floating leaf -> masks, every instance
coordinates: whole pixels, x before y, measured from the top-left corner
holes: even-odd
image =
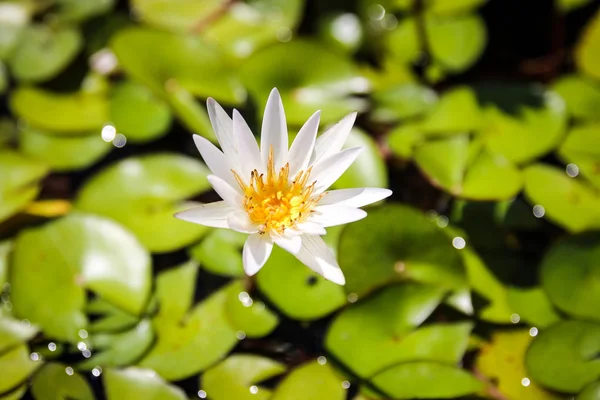
[[[600,86],[587,77],[577,74],[562,76],[553,86],[553,90],[559,94],[565,101],[567,109],[572,116],[578,119],[587,120],[598,120],[599,118],[597,111],[600,106]]]
[[[107,400],[131,400],[143,398],[149,400],[185,400],[188,398],[181,389],[168,384],[164,381],[154,372],[136,368],[130,368],[123,370],[109,369],[103,373]]]
[[[256,399],[261,400],[266,400],[270,398],[272,393],[270,390],[257,386],[257,392],[252,392],[248,389],[256,383],[269,379],[285,372],[285,366],[270,359],[260,356],[245,354],[234,354],[215,366],[206,371],[202,377],[202,386],[212,399],[217,400],[227,400],[231,399],[248,400]]]
[[[207,0],[200,2],[192,0],[133,0],[131,3],[133,11],[138,18],[149,25],[177,32],[188,32],[193,29],[195,25],[217,12],[222,12],[227,5],[226,0]]]
[[[430,179],[434,185],[443,187],[456,195],[462,191],[462,181],[467,162],[469,142],[467,135],[458,135],[445,139],[435,140],[426,142],[415,150],[414,155],[414,160],[423,171]]]
[[[346,398],[345,390],[342,388],[341,381],[334,373],[331,367],[327,364],[323,365],[310,361],[300,366],[291,372],[278,386],[270,400],[296,400],[300,394],[302,399],[311,400],[342,400]]]
[[[589,233],[570,237],[553,246],[545,256],[543,260],[540,272],[542,286],[550,299],[558,308],[577,318],[600,321],[600,315],[597,311],[600,307],[600,266],[598,262],[600,255],[600,234]]]
[[[53,77],[62,71],[75,57],[82,47],[83,41],[79,30],[69,27],[54,28],[46,25],[36,24],[25,28],[20,36],[19,44],[12,53],[8,61],[13,76],[20,81],[33,82],[45,81]]]
[[[356,293],[360,297],[380,286],[394,282],[410,280],[437,285],[449,289],[456,289],[466,286],[466,274],[460,256],[446,235],[420,212],[407,206],[395,205],[387,205],[370,210],[368,218],[349,225],[345,228],[340,238],[339,261],[347,280],[345,288],[348,293]],[[378,254],[374,259],[373,254]]]
[[[160,305],[158,313],[158,317],[169,320],[170,322],[179,323],[184,317],[192,305],[195,290],[198,267],[195,262],[191,261],[160,273],[156,280],[156,293],[157,299]]]
[[[494,200],[509,199],[518,194],[522,187],[523,183],[523,179],[519,170],[502,155],[491,153],[484,148],[474,159],[467,170],[463,183],[461,197],[478,200]]]
[[[582,321],[563,321],[541,331],[531,344],[526,354],[525,361],[529,377],[548,388],[563,392],[574,393],[581,391],[586,385],[600,378],[600,360],[598,360],[598,354],[600,350],[600,324]]]
[[[277,315],[270,311],[263,302],[242,302],[239,297],[243,291],[243,287],[241,281],[237,281],[231,284],[230,289],[229,296],[225,305],[225,309],[228,319],[233,327],[243,332],[248,338],[259,338],[268,335],[275,329],[279,322]]]
[[[600,52],[600,11],[598,11],[592,19],[588,23],[584,30],[575,52],[575,60],[580,70],[594,78],[599,79],[600,77],[600,60],[599,56]]]
[[[596,400],[600,399],[600,381],[589,384],[577,395],[576,400]]]
[[[108,104],[103,95],[83,92],[64,94],[53,93],[41,89],[30,87],[21,87],[13,91],[10,103],[13,113],[24,120],[32,126],[39,129],[52,131],[56,134],[69,135],[89,135],[89,132],[95,130],[99,133],[101,128],[108,120]]]
[[[0,244],[0,292],[7,281],[8,277],[8,256],[12,249],[13,245],[11,241],[2,241]]]
[[[525,193],[532,204],[544,206],[545,214],[552,221],[561,225],[571,232],[578,232],[600,227],[600,197],[590,188],[586,186],[580,181],[567,176],[564,171],[554,167],[542,164],[536,164],[525,169],[524,173],[525,183]]]
[[[419,128],[422,132],[435,135],[448,134],[460,134],[477,130],[483,125],[482,114],[475,92],[470,87],[458,86],[443,93],[439,101],[426,115],[423,121],[419,123]]]
[[[2,2],[0,5],[0,28],[0,60],[4,60],[9,56],[10,56],[18,43],[23,31],[29,22],[31,16],[27,4],[18,2]]]
[[[173,218],[173,214],[191,206],[183,202],[184,199],[210,189],[207,177],[209,171],[204,164],[192,158],[175,154],[160,153],[138,157],[132,157],[113,164],[100,172],[87,181],[79,193],[76,202],[76,207],[81,210],[107,216],[119,222],[131,230],[151,252],[167,252],[181,248],[199,239],[209,229],[200,225],[187,223]]]
[[[126,312],[99,298],[96,298],[87,303],[86,314],[92,314],[96,317],[89,324],[87,330],[92,333],[109,331],[108,332],[122,331],[131,328],[138,323],[138,317]]]
[[[424,136],[418,124],[412,123],[414,124],[401,124],[391,131],[387,137],[389,149],[398,157],[406,159],[410,159],[413,155],[413,150],[416,145],[424,141]]]
[[[436,309],[446,291],[437,287],[413,284],[405,284],[387,288],[342,312],[333,322],[327,334],[325,342],[328,350],[361,377],[367,378],[386,368],[401,362],[428,360],[452,364],[461,359],[466,349],[472,324],[468,323],[430,325],[414,331],[411,330],[419,325]]]
[[[81,400],[94,400],[95,398],[92,391],[85,379],[78,373],[67,375],[66,371],[67,366],[59,363],[50,363],[45,365],[34,375],[31,389],[32,393],[36,400],[74,399]]]
[[[559,156],[567,163],[574,163],[577,168],[577,172],[579,172],[600,190],[600,124],[590,124],[574,127],[570,132],[566,139],[559,148]]]
[[[23,385],[13,390],[7,394],[3,395],[0,395],[0,400],[19,400],[23,398],[28,389],[28,385],[27,384],[23,384]]]
[[[421,115],[430,110],[438,102],[438,95],[430,88],[420,84],[412,82],[393,86],[373,93],[373,98],[375,105],[372,116],[375,121],[384,123],[411,118]]]
[[[557,322],[561,319],[559,315],[554,309],[546,293],[540,288],[525,289],[513,288],[508,288],[507,298],[510,306],[513,311],[520,316],[520,319],[526,321],[530,324],[540,328],[544,328]]]
[[[56,15],[60,21],[73,22],[78,22],[109,12],[114,6],[116,0],[57,0],[58,11]]]
[[[473,393],[480,392],[483,388],[483,384],[469,373],[459,368],[433,362],[421,361],[419,362],[403,363],[388,369],[373,378],[372,383],[395,399],[410,399],[415,398],[430,399],[458,397]]]
[[[92,132],[86,136],[69,137],[59,136],[33,128],[26,128],[20,131],[19,144],[22,153],[34,159],[38,159],[57,171],[66,171],[75,169],[83,169],[93,164],[103,157],[113,148],[112,144],[105,142],[97,132]]]
[[[128,231],[110,220],[83,214],[72,214],[37,228],[32,228],[21,232],[15,242],[11,278],[12,296],[15,314],[39,324],[48,336],[73,341],[78,341],[78,331],[86,326],[88,320],[83,312],[86,297],[85,288],[93,291],[108,301],[133,314],[139,314],[143,309],[149,296],[151,267],[149,254]]]
[[[418,31],[418,27],[416,19],[411,17],[400,20],[396,28],[386,36],[386,46],[395,61],[410,63],[414,62],[421,55],[421,46]]]
[[[32,326],[28,323],[16,320],[10,317],[0,317],[0,353],[2,353],[6,350],[30,340],[36,335],[38,331],[37,327]]]
[[[170,126],[171,120],[171,113],[169,107],[163,100],[158,98],[146,87],[130,81],[124,81],[115,86],[112,90],[110,100],[110,120],[115,126],[118,132],[124,134],[129,141],[141,143],[147,142],[157,138],[165,134]]]
[[[246,234],[224,229],[216,229],[211,232],[198,244],[190,248],[189,252],[191,257],[195,260],[200,263],[202,267],[213,274],[225,276],[240,277],[245,275],[242,264],[241,250],[247,238]]]
[[[48,171],[47,167],[41,162],[24,157],[18,153],[10,150],[0,150],[0,197],[2,200],[0,203],[0,222],[22,209],[31,201],[36,197],[39,191],[39,181],[45,176]]]
[[[21,344],[5,351],[0,356],[0,371],[3,371],[0,375],[0,393],[4,393],[22,383],[38,368],[43,364],[40,362],[32,361],[30,357],[30,352],[26,344]]]

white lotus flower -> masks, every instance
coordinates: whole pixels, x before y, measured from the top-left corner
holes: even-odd
[[[346,282],[335,258],[321,237],[326,233],[325,228],[360,220],[366,216],[366,212],[358,208],[388,197],[392,193],[388,189],[370,188],[327,190],[355,160],[361,151],[360,147],[342,150],[356,117],[356,113],[350,114],[317,138],[320,112],[314,113],[303,126],[289,149],[287,127],[282,101],[277,90],[273,88],[266,105],[262,126],[260,148],[248,125],[237,110],[233,110],[233,119],[212,99],[208,99],[208,112],[222,151],[201,136],[194,135],[195,144],[212,173],[208,178],[214,189],[223,200],[198,206],[176,214],[179,219],[211,227],[226,228],[250,234],[243,248],[243,267],[248,276],[256,274],[268,259],[275,243],[289,252],[307,266],[327,279],[341,285]]]

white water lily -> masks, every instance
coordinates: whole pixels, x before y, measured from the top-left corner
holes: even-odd
[[[214,189],[223,200],[198,206],[176,214],[179,219],[211,227],[226,228],[249,234],[242,253],[244,270],[249,276],[257,273],[267,261],[275,244],[289,252],[314,271],[331,281],[341,285],[345,284],[345,278],[334,256],[320,235],[326,234],[325,228],[357,221],[368,215],[360,207],[379,201],[391,195],[391,190],[380,188],[368,188],[327,190],[347,169],[359,155],[361,147],[342,149],[356,118],[356,112],[348,115],[317,138],[320,112],[313,114],[304,125],[289,149],[286,120],[281,99],[277,90],[273,88],[266,105],[261,132],[260,148],[253,134],[240,113],[235,110],[231,119],[214,99],[207,99],[209,116],[222,151],[201,136],[194,135],[195,144],[212,173],[208,178]]]

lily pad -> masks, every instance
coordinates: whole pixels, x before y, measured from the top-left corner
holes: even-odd
[[[541,164],[535,164],[525,169],[524,173],[525,183],[524,187],[526,196],[533,205],[540,205],[544,208],[546,217],[572,232],[577,232],[594,229],[600,227],[600,198],[593,189],[589,187],[579,180],[569,177],[564,171],[552,166]]]
[[[371,382],[395,399],[410,399],[417,398],[426,399],[449,398],[458,397],[482,391],[484,387],[482,382],[466,371],[456,367],[427,361],[418,361],[409,363],[403,363],[388,369],[374,377]]]
[[[600,361],[597,356],[600,349],[600,324],[589,322],[572,320],[560,322],[540,332],[530,345],[525,358],[526,367],[530,377],[539,383],[551,389],[563,392],[574,393],[581,391],[586,385],[600,378]]]
[[[189,223],[173,218],[173,214],[191,206],[183,201],[187,197],[206,191],[211,188],[207,178],[209,171],[205,165],[195,159],[175,154],[160,153],[144,156],[134,157],[115,163],[101,171],[86,182],[79,193],[75,204],[78,209],[110,217],[130,229],[151,252],[169,252],[183,247],[199,239],[209,229],[203,226]]]
[[[373,94],[373,99],[375,103],[372,118],[378,122],[387,123],[412,118],[423,114],[431,109],[438,102],[438,97],[435,91],[428,87],[417,83],[406,83],[387,88],[377,91]]]
[[[576,400],[599,400],[600,398],[600,381],[589,384],[577,395]]]
[[[141,398],[149,400],[186,400],[187,396],[180,388],[170,385],[160,378],[155,372],[136,368],[129,368],[124,370],[109,369],[103,373],[106,396],[108,400],[132,400]]]
[[[321,365],[313,361],[309,361],[292,371],[279,385],[270,400],[296,400],[301,393],[302,399],[311,400],[342,400],[346,398],[345,390],[342,388],[341,381],[336,375],[331,367],[327,364]]]
[[[136,143],[144,143],[155,139],[167,133],[172,119],[171,113],[168,104],[161,99],[156,97],[150,90],[144,86],[131,81],[125,81],[116,85],[112,90],[110,100],[110,119],[119,133],[124,134],[127,138],[127,140]]]
[[[198,267],[195,262],[191,261],[162,272],[158,276],[156,280],[156,294],[159,304],[158,317],[173,322],[179,323],[184,317],[192,305],[195,290]]]
[[[518,194],[522,187],[523,183],[523,179],[519,170],[509,161],[504,156],[499,154],[495,154],[483,149],[473,160],[467,169],[462,187],[461,197],[477,200],[498,200],[509,199]]]
[[[469,142],[467,135],[459,135],[444,139],[427,141],[416,149],[414,153],[414,160],[420,168],[429,178],[434,185],[444,188],[452,193],[457,194],[462,191],[462,181],[467,163]]]
[[[56,1],[58,9],[55,16],[62,22],[80,22],[96,16],[104,14],[110,11],[115,6],[115,0],[58,0]]]
[[[469,335],[472,328],[472,323],[442,324],[434,324],[415,330],[435,309],[443,298],[445,291],[437,287],[413,284],[405,284],[387,288],[342,312],[333,322],[327,334],[325,343],[328,350],[361,377],[367,378],[386,368],[402,362],[428,360],[451,364],[458,362],[466,351]]]
[[[2,353],[6,350],[24,343],[33,338],[38,332],[38,328],[29,323],[25,323],[12,318],[13,317],[0,317],[0,353]]]
[[[30,352],[28,346],[24,344],[21,344],[10,349],[0,354],[0,370],[3,372],[0,376],[0,393],[3,393],[16,387],[23,382],[38,368],[43,364],[38,361],[32,361],[30,357]]]
[[[33,128],[26,128],[20,131],[19,141],[20,151],[31,158],[40,160],[53,169],[57,171],[65,171],[81,169],[85,168],[95,163],[103,157],[113,148],[112,144],[105,142],[97,132],[92,132],[86,136],[69,137],[59,136]]]
[[[133,0],[131,3],[133,11],[138,18],[147,24],[155,27],[183,33],[191,31],[199,22],[215,13],[220,12],[228,5],[226,0],[208,0],[200,2],[193,0]]]
[[[74,399],[81,400],[94,400],[95,398],[92,391],[85,379],[78,373],[67,375],[66,370],[67,366],[59,363],[50,363],[45,365],[34,375],[31,390],[33,395],[36,400]]]
[[[89,324],[87,329],[89,333],[123,331],[131,328],[136,325],[139,321],[137,316],[126,312],[100,298],[95,298],[86,304],[86,314],[93,315],[93,319]]]
[[[577,46],[575,53],[575,60],[580,70],[593,78],[600,79],[600,11],[598,11],[585,28]]]
[[[231,399],[242,400],[251,400],[253,399],[264,400],[270,399],[272,394],[271,390],[258,386],[253,385],[281,374],[285,372],[285,366],[279,363],[267,358],[259,356],[246,354],[234,354],[215,366],[206,371],[202,377],[202,386],[211,399],[218,400],[227,400]],[[250,387],[254,387],[258,390],[250,392]]]
[[[560,316],[553,307],[547,294],[540,288],[525,289],[513,288],[509,288],[507,298],[510,306],[513,311],[520,316],[520,319],[525,321],[534,326],[540,328],[544,328],[553,324],[561,320]]]
[[[348,293],[355,293],[360,297],[377,288],[390,283],[410,280],[437,285],[449,289],[457,289],[466,286],[466,273],[460,256],[447,236],[421,213],[415,209],[400,205],[386,205],[369,211],[369,217],[347,226],[341,234],[339,249],[339,261],[347,280],[345,288]]]
[[[0,293],[4,285],[7,281],[8,277],[8,258],[9,254],[12,250],[13,244],[9,240],[0,242]]]
[[[243,291],[243,287],[241,281],[236,281],[230,285],[229,294],[225,307],[226,314],[231,325],[235,328],[243,332],[248,338],[259,338],[270,334],[277,326],[279,322],[277,315],[270,311],[263,302],[254,301],[252,303],[240,301],[240,295]]]
[[[327,49],[315,42],[304,40],[294,40],[294,41],[271,46],[252,55],[244,64],[241,71],[242,80],[259,106],[258,113],[262,116],[265,100],[274,86],[280,91],[285,108],[287,124],[300,126],[318,109],[322,110],[321,124],[336,122],[350,112],[364,110],[366,106],[364,99],[352,97],[354,94],[367,92],[369,86],[368,81],[360,75],[357,69],[349,59]],[[311,60],[311,68],[305,68],[306,60]]]
[[[15,242],[11,277],[12,299],[15,314],[39,324],[47,336],[72,341],[79,340],[78,331],[87,326],[87,319],[83,311],[86,297],[85,290],[90,289],[108,301],[133,314],[139,314],[144,308],[149,295],[151,267],[149,254],[130,233],[114,222],[98,217],[81,214],[71,214],[38,228],[32,228],[21,232]]]
[[[245,275],[243,270],[241,252],[248,235],[231,230],[225,229],[215,229],[208,234],[199,244],[195,245],[189,249],[189,253],[192,258],[201,264],[202,268],[213,274],[224,276],[241,277]]]
[[[59,73],[73,60],[80,50],[83,44],[82,36],[76,28],[64,27],[57,28],[39,24],[34,24],[25,28],[20,36],[19,45],[15,47],[8,61],[13,76],[20,81],[29,82],[35,82],[44,81],[54,77]]]
[[[600,321],[598,310],[600,306],[600,265],[598,261],[600,257],[600,234],[589,233],[570,237],[552,247],[543,260],[540,272],[542,286],[552,302],[560,309],[576,318]]]
[[[64,94],[54,93],[32,87],[21,87],[14,90],[11,97],[10,104],[13,113],[35,128],[52,131],[56,134],[69,135],[89,135],[90,131],[96,130],[99,134],[102,127],[108,120],[108,103],[103,95],[83,92]]]
[[[565,101],[568,111],[574,118],[584,120],[598,120],[599,118],[597,111],[600,106],[600,86],[592,80],[582,75],[576,74],[561,77],[553,86],[553,90],[559,94]]]
[[[39,194],[39,181],[47,174],[48,170],[46,165],[38,161],[25,157],[18,153],[11,150],[0,150],[0,189],[0,221],[4,220],[22,209]]]
[[[425,116],[424,120],[419,123],[419,129],[423,132],[430,135],[445,135],[461,134],[475,131],[482,127],[483,122],[483,118],[479,103],[475,93],[472,88],[464,86],[458,86],[446,91],[441,95],[440,99]]]
[[[578,171],[594,185],[600,190],[600,123],[590,124],[574,127],[569,133],[565,141],[563,142],[558,151],[559,156],[567,163],[574,163],[577,167]]]
[[[2,2],[0,5],[0,60],[4,60],[11,55],[18,43],[23,31],[29,22],[31,17],[31,13],[26,3],[14,2]]]

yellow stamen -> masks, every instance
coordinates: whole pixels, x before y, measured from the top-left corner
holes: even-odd
[[[273,147],[269,149],[266,178],[256,170],[251,171],[249,184],[245,183],[243,179],[234,171],[232,171],[244,194],[244,206],[250,218],[253,222],[261,225],[260,233],[271,232],[282,234],[284,230],[292,227],[306,218],[323,195],[311,198],[316,182],[307,186],[312,167],[297,173],[290,184],[289,179],[290,166],[288,162],[278,173],[275,169]]]

